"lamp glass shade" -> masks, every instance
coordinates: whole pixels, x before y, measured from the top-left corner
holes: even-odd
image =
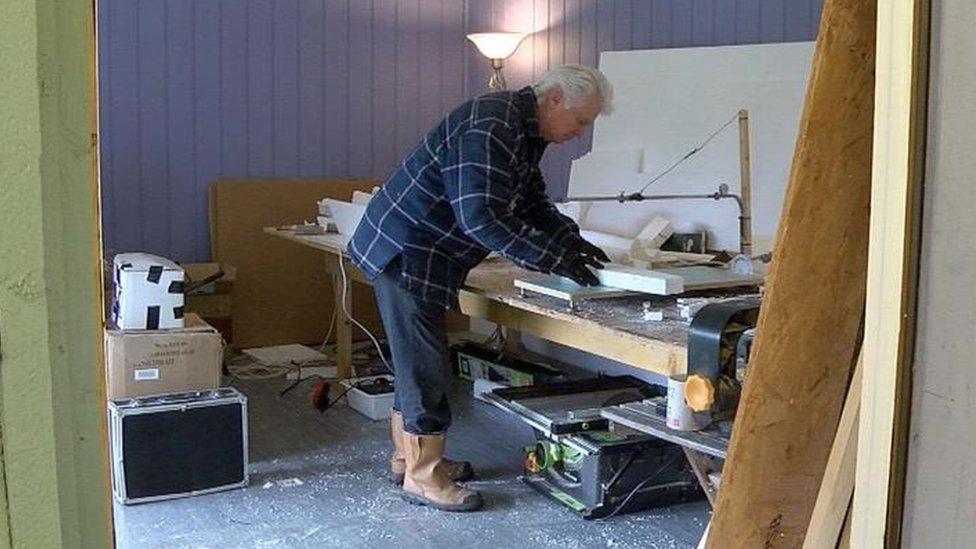
[[[473,42],[481,53],[486,57],[490,59],[505,59],[512,55],[527,35],[526,33],[512,32],[490,32],[488,33],[478,33],[468,34],[467,38]]]

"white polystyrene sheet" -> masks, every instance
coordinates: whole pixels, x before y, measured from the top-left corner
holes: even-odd
[[[753,226],[755,251],[768,251],[772,246],[792,156],[813,50],[813,42],[613,52],[602,53],[599,66],[614,86],[613,113],[597,118],[593,136],[593,152],[572,164],[568,196],[604,196],[636,191],[744,108],[749,110],[751,147]],[[708,230],[711,248],[739,249],[737,210],[733,200],[720,201],[679,201],[631,203],[593,203],[586,218],[585,228],[632,237],[656,214],[671,220],[677,232]],[[739,193],[739,143],[737,121],[733,123],[704,149],[670,174],[647,189],[645,194],[712,193],[723,182],[734,192]]]

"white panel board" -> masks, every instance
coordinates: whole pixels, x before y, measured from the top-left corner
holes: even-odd
[[[684,291],[684,279],[678,275],[610,263],[605,268],[594,271],[601,284],[608,287],[658,295],[670,295],[679,294]]]
[[[775,235],[813,51],[813,42],[614,52],[602,53],[599,66],[614,86],[613,112],[596,119],[592,152],[572,164],[568,196],[616,195],[621,191],[634,192],[736,115],[739,108],[749,109],[752,151],[753,227],[756,252],[769,251]],[[739,249],[737,210],[732,200],[630,203],[593,203],[587,215],[585,227],[632,238],[656,214],[670,219],[678,232],[708,230],[714,248]],[[645,192],[649,194],[711,193],[723,182],[735,193],[739,190],[738,125],[734,122],[707,147]]]

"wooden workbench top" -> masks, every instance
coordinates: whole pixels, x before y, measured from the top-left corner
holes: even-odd
[[[545,275],[522,269],[502,258],[489,258],[470,272],[459,297],[462,312],[469,316],[481,318],[546,339],[643,369],[665,375],[685,372],[688,324],[678,319],[674,298],[644,295],[583,301],[571,310],[566,302],[552,297],[530,294],[521,297],[514,285],[515,278],[528,280]],[[290,230],[265,228],[266,233],[334,254],[345,248],[349,238],[335,233],[316,235],[300,235]],[[643,320],[643,304],[646,300],[652,302],[652,307],[665,310],[665,320],[656,322]],[[361,274],[357,272],[355,278],[362,281]]]

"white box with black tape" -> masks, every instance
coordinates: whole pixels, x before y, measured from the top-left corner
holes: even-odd
[[[112,309],[112,320],[120,330],[151,330],[183,328],[184,294],[184,270],[177,264],[169,259],[145,253],[124,253],[116,255],[113,262],[114,302]]]

